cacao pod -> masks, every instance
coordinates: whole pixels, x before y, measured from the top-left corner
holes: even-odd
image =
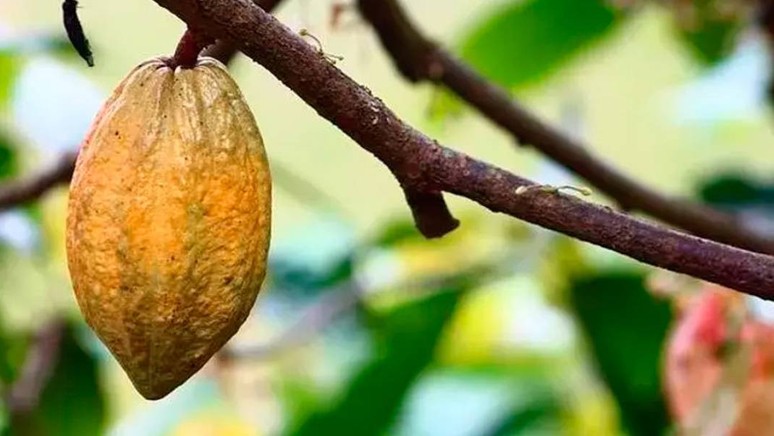
[[[97,115],[79,153],[71,185],[67,221],[67,259],[76,299],[87,323],[116,358],[137,389],[146,399],[161,399],[196,373],[239,329],[252,308],[265,275],[270,234],[271,179],[262,139],[254,118],[239,89],[223,65],[211,58],[201,58],[192,69],[172,68],[159,57],[140,64],[119,85]]]

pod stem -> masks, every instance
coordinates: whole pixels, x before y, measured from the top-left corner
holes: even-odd
[[[199,55],[204,48],[210,45],[213,41],[209,38],[203,36],[194,32],[192,29],[188,28],[182,36],[179,42],[172,58],[167,62],[172,69],[179,67],[186,69],[192,68],[196,65]]]

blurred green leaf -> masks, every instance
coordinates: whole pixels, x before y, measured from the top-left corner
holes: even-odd
[[[606,0],[518,0],[508,2],[505,6],[484,17],[462,43],[461,56],[487,77],[504,86],[511,88],[534,83],[566,64],[591,44],[611,32],[619,21],[615,11]]]
[[[281,287],[303,297],[309,297],[317,295],[323,290],[327,289],[341,283],[350,277],[353,272],[353,258],[348,256],[331,263],[324,268],[315,268],[295,263],[276,261],[272,264],[272,278],[276,286]]]
[[[27,435],[46,435],[77,436],[102,435],[105,427],[105,403],[98,380],[98,366],[96,360],[78,343],[74,326],[66,326],[61,341],[58,359],[50,379],[43,390],[36,409],[29,414],[14,420],[12,434]]]
[[[562,406],[553,393],[537,390],[533,399],[526,404],[519,404],[516,408],[493,427],[491,431],[486,433],[486,436],[512,436],[526,434],[530,434],[535,428],[544,429],[549,425],[554,431],[551,433],[560,433],[561,429],[555,428],[561,420],[561,416],[563,412]]]
[[[0,42],[0,108],[4,107],[12,93],[15,80],[27,56],[38,53],[44,53],[66,58],[80,58],[71,45],[68,39],[61,35],[44,35],[35,36],[25,36],[14,39],[5,39]]]
[[[390,247],[402,242],[424,240],[424,239],[418,231],[414,222],[409,219],[397,219],[387,223],[382,227],[377,235],[373,239],[371,244],[375,247]]]
[[[10,95],[13,83],[20,68],[20,59],[12,53],[6,52],[0,52],[0,107],[4,106]]]
[[[716,175],[699,186],[699,194],[701,199],[714,205],[736,209],[742,209],[757,206],[762,206],[774,204],[774,184],[769,184],[753,179],[748,176],[741,174],[727,173]]]
[[[8,136],[4,132],[0,132],[0,180],[6,179],[14,176],[18,170],[18,160],[16,154],[16,150],[13,146],[12,142]]]
[[[291,377],[280,377],[273,387],[278,392],[282,402],[286,418],[286,422],[298,422],[304,418],[311,415],[320,405],[320,396],[316,386],[307,379]]]
[[[318,411],[312,415],[291,433],[297,435],[352,434],[360,436],[383,434],[393,422],[411,386],[425,368],[432,362],[435,349],[445,325],[453,313],[462,293],[457,289],[450,289],[421,300],[410,303],[387,314],[371,320],[373,327],[377,350],[376,355],[353,379],[339,400],[330,409]]]
[[[480,19],[462,41],[460,51],[461,57],[468,62],[485,77],[508,89],[519,89],[536,85],[565,66],[614,30],[625,15],[611,6],[608,0],[512,0]],[[460,110],[459,99],[446,91],[437,91],[430,106],[431,117],[441,119]]]
[[[353,259],[356,246],[353,232],[349,224],[336,218],[323,217],[305,225],[290,235],[278,238],[273,244],[270,253],[269,261],[272,285],[283,289],[285,295],[305,298],[318,295],[322,291],[341,284],[350,278],[353,272]]]
[[[705,202],[731,213],[739,214],[746,224],[754,226],[765,232],[774,228],[774,183],[757,180],[740,173],[728,173],[717,175],[700,185],[699,196]]]
[[[681,29],[679,33],[681,41],[689,47],[690,51],[699,62],[708,66],[716,64],[732,52],[737,37],[742,27],[742,15],[737,16],[726,14],[719,10],[721,2],[717,0],[694,0],[690,23],[687,29]]]
[[[575,278],[570,288],[570,298],[578,320],[586,336],[601,376],[605,381],[619,406],[623,422],[629,435],[655,435],[664,434],[670,424],[662,394],[660,373],[662,350],[672,317],[671,309],[668,302],[657,300],[651,296],[645,287],[643,274],[631,272],[612,272],[598,275],[589,275]]]
[[[18,375],[19,370],[24,361],[26,351],[28,342],[27,338],[22,335],[8,331],[1,319],[0,322],[0,385],[6,385],[11,383]],[[3,257],[2,252],[0,254],[0,261]]]

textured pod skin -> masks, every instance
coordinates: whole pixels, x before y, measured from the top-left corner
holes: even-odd
[[[98,114],[80,152],[71,185],[67,223],[67,257],[75,295],[85,319],[123,367],[137,389],[146,399],[161,399],[197,372],[237,331],[250,312],[264,279],[270,235],[271,179],[262,139],[255,121],[239,89],[222,64],[205,57],[193,69],[172,69],[161,59],[148,60],[134,69],[120,84]]]

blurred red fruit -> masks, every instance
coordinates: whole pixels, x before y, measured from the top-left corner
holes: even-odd
[[[751,317],[747,309],[744,295],[708,284],[699,294],[679,302],[681,311],[667,344],[665,364],[665,387],[670,410],[682,434],[750,436],[774,434],[774,327]]]

